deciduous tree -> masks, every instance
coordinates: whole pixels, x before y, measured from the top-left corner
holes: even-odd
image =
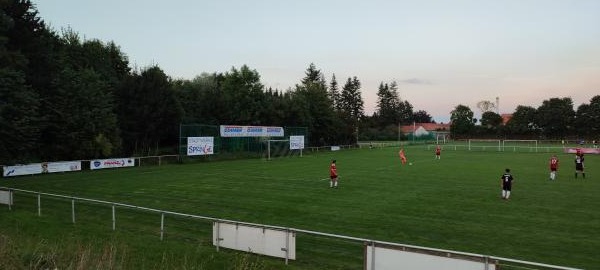
[[[568,98],[551,98],[548,100],[544,100],[541,106],[537,108],[536,121],[543,134],[550,138],[563,138],[573,131],[573,127],[575,115],[575,111],[573,109],[573,104],[572,99],[567,97]]]
[[[455,138],[468,136],[473,130],[475,121],[472,110],[468,106],[462,105],[457,105],[451,113],[451,133]]]

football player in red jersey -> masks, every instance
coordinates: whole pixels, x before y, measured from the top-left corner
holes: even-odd
[[[336,165],[336,160],[332,160],[331,164],[330,165],[330,187],[333,188],[337,188],[338,184],[338,177]]]
[[[559,161],[555,154],[553,155],[550,160],[549,162],[550,168],[550,180],[555,180],[556,178],[556,174],[558,169],[559,163]]]
[[[441,149],[440,145],[437,145],[435,153],[436,155],[436,159],[439,159],[437,160],[441,159]]]
[[[403,166],[405,163],[406,165],[407,159],[405,155],[404,149],[402,147],[399,152],[399,156],[401,160]]]

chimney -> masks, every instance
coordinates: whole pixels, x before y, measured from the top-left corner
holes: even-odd
[[[499,114],[499,97],[496,97],[496,113]]]

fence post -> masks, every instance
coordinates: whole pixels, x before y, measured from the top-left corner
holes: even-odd
[[[37,196],[38,208],[38,216],[41,216],[41,196],[38,192]]]
[[[8,208],[10,212],[12,210],[13,196],[13,190],[11,189],[8,190],[9,194],[9,199]]]
[[[115,206],[113,203],[112,208],[112,228],[114,232],[116,229],[116,219],[115,210]]]
[[[216,241],[216,251],[219,252],[220,242],[221,238],[220,237],[220,224],[217,219],[217,221],[213,221],[213,225],[214,223],[217,227],[216,228],[215,243]]]
[[[76,200],[72,199],[72,223],[75,223],[75,201]]]
[[[160,240],[163,241],[164,227],[164,218],[165,214],[163,213],[161,213],[161,220],[160,235]]]
[[[371,260],[371,270],[375,270],[375,243],[373,240],[371,243],[372,247]]]
[[[285,259],[285,264],[288,265],[289,255],[289,228],[286,228],[286,243],[285,254],[286,252]]]

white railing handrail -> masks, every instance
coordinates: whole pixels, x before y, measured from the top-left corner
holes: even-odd
[[[16,191],[26,193],[35,194],[66,199],[83,201],[108,205],[128,208],[178,216],[205,220],[215,222],[220,222],[244,225],[248,226],[278,230],[304,233],[318,236],[322,236],[360,242],[384,245],[405,248],[415,249],[423,251],[445,253],[454,255],[474,257],[485,259],[497,260],[534,266],[550,268],[561,270],[582,270],[580,269],[553,265],[533,262],[506,258],[479,254],[419,246],[390,242],[369,239],[321,232],[287,227],[269,225],[254,223],[231,220],[205,216],[182,213],[145,207],[122,203],[64,195],[5,187],[0,187],[0,190]]]

